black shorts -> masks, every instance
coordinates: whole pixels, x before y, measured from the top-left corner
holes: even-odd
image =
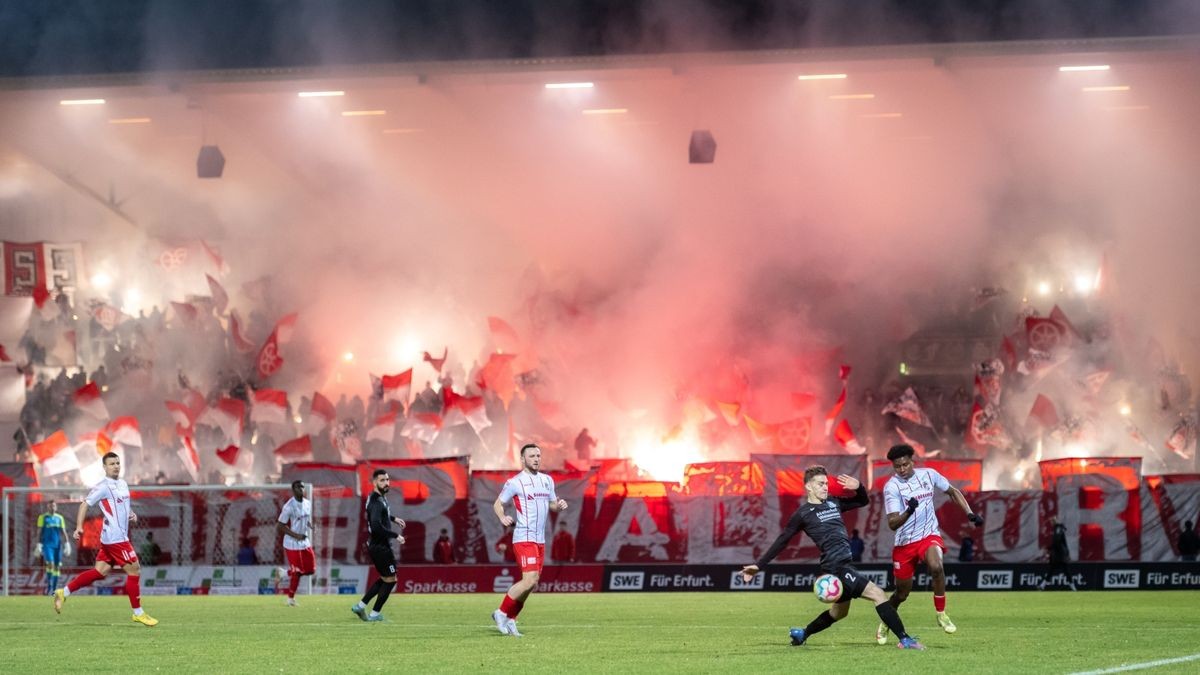
[[[372,563],[379,574],[384,577],[395,576],[396,572],[396,559],[391,545],[368,545],[368,550]]]
[[[868,578],[863,575],[856,569],[850,566],[842,566],[832,570],[823,569],[822,572],[832,574],[841,580],[844,588],[842,596],[839,602],[861,597],[870,582]]]

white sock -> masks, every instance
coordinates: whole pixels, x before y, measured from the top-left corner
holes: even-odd
[[[65,585],[62,589],[64,597],[68,597],[71,595],[71,591],[69,587]]]
[[[354,607],[356,610],[360,610],[365,609],[366,605],[367,604],[363,603],[360,599],[360,601],[356,603]]]
[[[381,615],[379,614],[381,613],[373,610],[372,610],[369,615],[369,616],[373,617]]]
[[[144,614],[144,610],[140,607],[137,608],[133,610],[133,614],[136,616],[140,616]]]

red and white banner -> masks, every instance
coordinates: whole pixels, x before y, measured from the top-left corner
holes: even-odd
[[[287,422],[287,407],[288,403],[286,391],[270,389],[259,389],[252,392],[250,418],[253,422],[283,424]]]

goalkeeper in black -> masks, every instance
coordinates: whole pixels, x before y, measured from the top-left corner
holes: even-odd
[[[385,497],[390,488],[390,477],[384,469],[377,469],[372,473],[373,490],[368,497],[366,503],[367,522],[369,533],[368,552],[374,566],[380,577],[367,591],[361,600],[352,607],[352,611],[362,620],[370,622],[383,621],[381,611],[396,581],[396,560],[391,543],[394,538],[401,546],[405,540],[399,533],[392,530],[390,526],[393,522],[403,530],[405,523],[402,519],[391,516],[389,505]],[[373,599],[375,600],[372,611],[368,614],[365,607]]]
[[[900,640],[898,646],[903,649],[923,650],[925,646],[906,633],[900,618],[882,590],[851,566],[852,554],[842,512],[866,506],[869,501],[866,490],[858,480],[848,475],[840,475],[836,479],[844,489],[854,491],[854,497],[843,499],[829,496],[829,478],[823,466],[813,466],[805,471],[806,502],[797,509],[782,532],[768,550],[754,563],[743,568],[742,576],[748,583],[801,531],[807,532],[821,551],[819,566],[822,573],[836,576],[844,584],[841,599],[803,628],[791,628],[790,633],[793,646],[803,645],[808,638],[848,615],[852,598],[864,598],[873,602],[881,619]]]

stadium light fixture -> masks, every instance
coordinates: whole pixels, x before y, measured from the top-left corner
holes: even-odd
[[[1037,284],[1037,291],[1039,295],[1044,296],[1049,295],[1051,291],[1051,287],[1049,283],[1045,281],[1042,281]]]
[[[796,78],[801,81],[837,80],[847,79],[848,75],[844,73],[830,73],[828,74],[810,74],[800,75]]]
[[[869,93],[860,93],[858,94],[846,94],[830,95],[829,100],[867,100],[874,99],[876,95]]]
[[[1083,92],[1119,92],[1128,91],[1132,88],[1127,85],[1112,85],[1108,86],[1089,86],[1081,88]]]
[[[1119,412],[1121,416],[1127,417],[1131,415],[1132,410],[1130,405],[1126,403],[1122,403],[1119,408]]]
[[[99,105],[105,104],[106,100],[102,98],[96,98],[94,99],[70,99],[60,100],[60,105],[65,106]]]
[[[1085,294],[1093,290],[1093,282],[1089,275],[1083,274],[1079,274],[1075,276],[1074,284],[1075,290],[1080,293]]]
[[[866,119],[894,119],[903,117],[903,114],[899,112],[886,112],[884,113],[874,113],[860,114],[859,117]]]
[[[1095,65],[1082,65],[1060,66],[1058,70],[1061,72],[1085,72],[1106,71],[1110,70],[1110,66],[1106,64],[1099,64]]]
[[[352,110],[348,111],[342,111],[341,115],[345,117],[376,116],[381,116],[386,115],[386,110]]]
[[[105,272],[98,272],[90,278],[91,285],[100,290],[107,290],[111,285],[113,280],[111,276]]]
[[[340,90],[329,90],[325,91],[303,91],[298,93],[299,98],[339,97],[344,96],[345,92]]]
[[[605,109],[586,109],[582,111],[582,115],[613,115],[626,114],[629,110],[625,108],[609,108]]]
[[[109,124],[118,125],[143,124],[147,124],[151,122],[151,118],[147,117],[133,117],[129,118],[113,118],[108,120]]]
[[[353,352],[347,351],[342,356],[343,361],[347,362],[351,362],[354,360],[354,356]]]
[[[545,89],[589,89],[594,87],[594,82],[563,82],[561,83],[549,83],[545,84]]]

